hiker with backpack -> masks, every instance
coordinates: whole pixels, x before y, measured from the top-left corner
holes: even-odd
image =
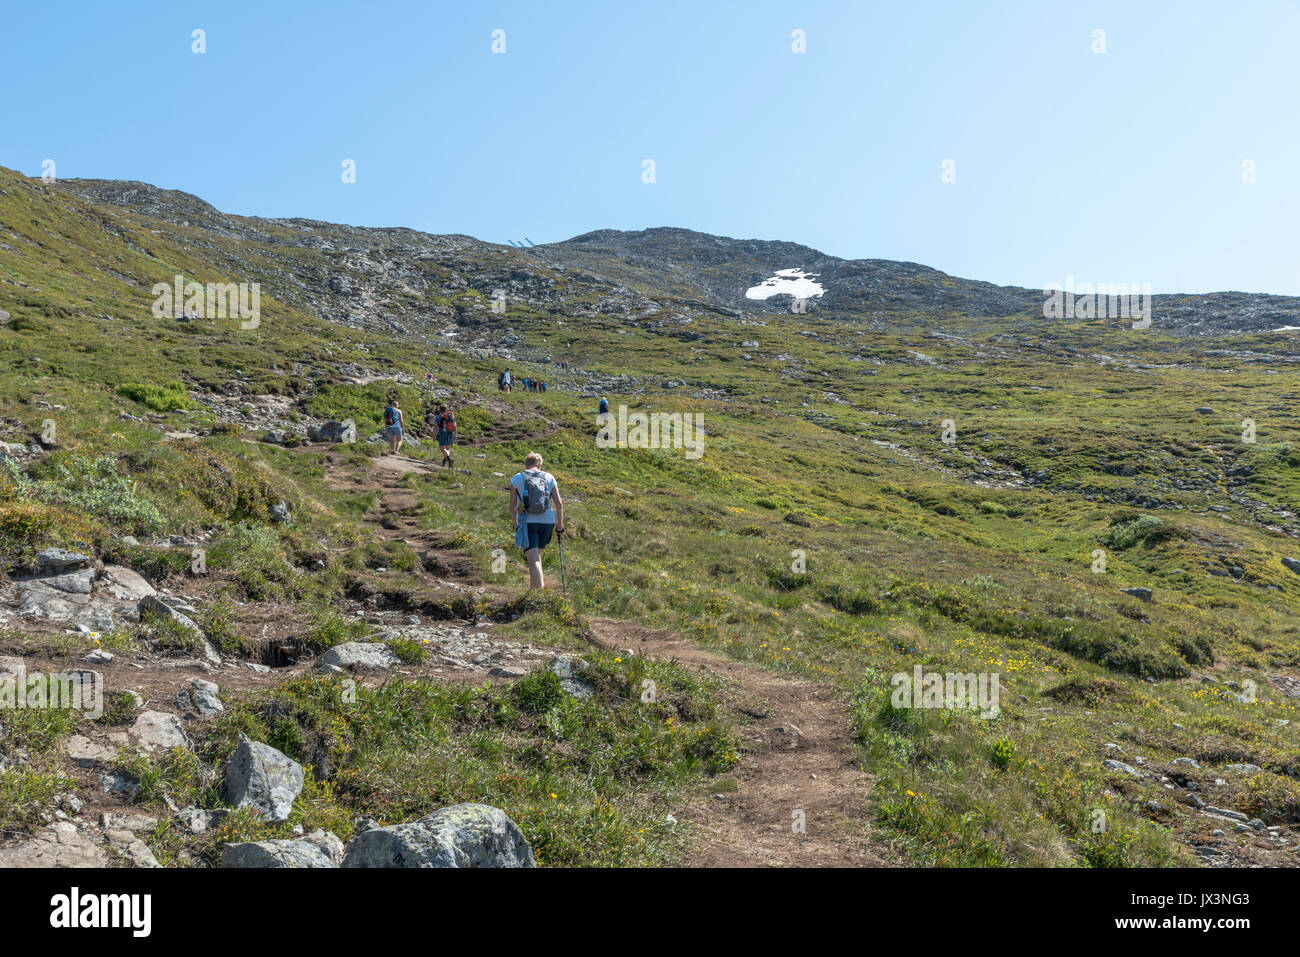
[[[598,415],[604,415],[609,414],[609,406],[607,398],[603,397],[599,400]]]
[[[516,529],[516,543],[523,551],[529,567],[530,588],[544,588],[541,552],[550,543],[553,533],[562,536],[564,529],[564,511],[563,504],[554,475],[542,470],[543,457],[533,451],[526,456],[523,470],[511,477],[510,513]]]
[[[404,420],[403,415],[398,405],[398,397],[397,392],[389,393],[388,402],[383,414],[383,419],[385,427],[384,433],[389,442],[390,454],[396,455],[400,451],[404,438]]]
[[[512,377],[510,371],[507,369],[500,374],[498,381],[499,390],[509,393],[512,391]]]
[[[437,408],[434,423],[437,433],[437,441],[443,456],[442,465],[446,467],[454,467],[453,450],[456,428],[455,414],[444,405],[440,404]]]

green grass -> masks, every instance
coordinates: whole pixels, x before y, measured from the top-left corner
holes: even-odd
[[[731,769],[739,759],[736,733],[721,717],[716,686],[672,663],[594,653],[586,676],[597,691],[584,701],[565,694],[550,671],[539,670],[508,686],[471,688],[419,680],[390,679],[375,689],[320,676],[301,677],[232,707],[218,719],[196,745],[197,754],[177,750],[160,757],[129,756],[117,768],[140,783],[140,803],[151,805],[165,800],[221,807],[220,781],[203,771],[205,764],[220,767],[244,732],[281,750],[309,768],[308,783],[288,823],[279,827],[237,816],[215,832],[194,839],[166,829],[151,838],[159,851],[175,860],[182,851],[215,862],[225,841],[287,836],[292,826],[329,827],[346,840],[354,815],[366,813],[388,823],[410,820],[452,803],[475,801],[502,807],[524,829],[541,864],[574,866],[663,864],[679,858],[681,834],[663,819],[675,796],[698,780]],[[649,677],[660,690],[654,703],[641,702],[641,682]]]
[[[643,393],[609,397],[636,410],[703,413],[707,453],[693,462],[676,451],[595,448],[595,401],[578,393],[582,381],[525,359],[512,368],[553,382],[546,396],[495,392],[496,361],[334,325],[266,294],[260,328],[154,319],[145,293],[161,273],[217,279],[231,257],[271,283],[288,255],[301,272],[326,276],[338,263],[315,249],[266,246],[103,209],[0,169],[0,215],[10,232],[0,258],[0,304],[15,320],[0,330],[0,439],[30,443],[53,418],[59,448],[35,466],[7,465],[0,475],[0,562],[16,575],[42,546],[94,547],[147,573],[185,584],[191,549],[160,545],[158,537],[207,533],[208,578],[233,601],[280,601],[296,609],[313,649],[349,639],[341,593],[384,566],[398,598],[419,573],[412,548],[374,542],[356,523],[377,501],[374,490],[327,484],[320,455],[252,443],[204,409],[121,394],[112,383],[161,384],[157,397],[226,389],[293,400],[292,414],[355,419],[363,438],[376,428],[390,382],[342,382],[349,363],[453,384],[467,475],[443,472],[413,480],[423,522],[465,553],[488,583],[521,594],[528,579],[507,527],[505,481],[530,450],[543,452],[569,503],[565,555],[568,600],[539,595],[456,612],[489,616],[510,639],[584,650],[581,619],[600,614],[671,629],[741,660],[826,681],[850,699],[866,767],[878,776],[874,812],[916,860],[935,864],[1162,865],[1186,860],[1169,818],[1140,810],[1165,789],[1104,774],[1105,742],[1141,750],[1150,764],[1196,756],[1211,782],[1219,765],[1248,760],[1264,770],[1221,786],[1214,799],[1280,823],[1296,824],[1296,708],[1268,675],[1300,672],[1300,579],[1280,563],[1300,553],[1286,515],[1300,499],[1300,425],[1292,376],[1220,353],[1222,342],[1130,333],[1103,320],[1050,323],[1031,317],[945,317],[942,341],[904,312],[843,320],[791,315],[756,326],[697,311],[686,340],[670,316],[577,315],[596,298],[575,293],[567,316],[512,309],[508,326],[527,346],[599,375],[635,375]],[[640,710],[607,693],[593,706],[562,702],[538,716],[504,692],[397,685],[359,718],[324,701],[325,684],[293,689],[294,732],[250,705],[230,715],[310,759],[324,747],[334,765],[316,779],[303,820],[320,825],[372,804],[394,821],[456,799],[504,802],[550,863],[649,862],[668,859],[680,835],[663,827],[655,795],[713,772],[709,740],[693,758]],[[901,717],[880,708],[884,677],[917,666],[1001,675],[1003,715],[991,724],[960,713]],[[231,607],[217,603],[204,618],[225,648],[235,644]],[[371,741],[383,726],[407,728],[423,753]],[[433,404],[421,386],[399,388],[411,424]],[[1259,687],[1249,703],[1199,679],[1210,675]],[[363,444],[331,452],[360,469],[374,450]],[[1270,351],[1277,343],[1263,335],[1234,339],[1233,348]],[[269,507],[283,499],[294,511],[291,526],[270,523]],[[638,754],[655,758],[643,776],[620,779]],[[482,293],[466,291],[428,306],[471,305]],[[166,441],[163,431],[204,432],[200,441]],[[1242,442],[1241,419],[1257,421],[1257,443]],[[558,548],[545,551],[546,575],[559,577]],[[1153,589],[1150,604],[1122,593],[1135,585]],[[562,291],[576,280],[537,265]],[[941,441],[945,419],[956,421],[956,444]],[[935,366],[913,365],[909,349],[932,355]],[[157,845],[180,859],[178,835]],[[504,573],[493,571],[494,549],[508,555]],[[528,684],[545,703],[547,678]]]

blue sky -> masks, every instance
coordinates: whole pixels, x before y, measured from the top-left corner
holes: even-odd
[[[790,240],[842,257],[912,260],[964,277],[1036,287],[1052,282],[1150,282],[1156,292],[1232,289],[1300,295],[1300,55],[1300,13],[1295,2],[1002,3],[731,0],[632,2],[330,2],[97,2],[11,5],[0,35],[6,78],[0,164],[37,176],[48,157],[60,176],[133,179],[192,192],[228,212],[465,233],[487,240],[556,241],[594,229],[681,226],[734,237]],[[357,182],[340,181],[345,158],[357,162]],[[206,31],[206,54],[191,52],[194,29]],[[805,31],[807,53],[791,52],[795,29]],[[656,183],[641,182],[645,158],[656,163]],[[946,159],[956,161],[956,183],[941,182]],[[491,52],[496,29],[505,30],[505,54]],[[1096,29],[1105,30],[1106,53],[1092,53]],[[1255,162],[1256,182],[1242,182],[1244,160]]]

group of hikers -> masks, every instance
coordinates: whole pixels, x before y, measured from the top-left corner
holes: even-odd
[[[523,390],[531,392],[547,392],[547,381],[523,377],[520,381]],[[498,376],[498,390],[508,393],[512,393],[514,385],[514,378],[508,368]]]
[[[523,469],[510,479],[510,515],[515,528],[515,542],[524,554],[529,570],[530,588],[545,588],[541,554],[555,536],[562,537],[564,530],[564,505],[555,476],[542,470],[543,458],[539,453],[531,452],[525,457]],[[453,457],[456,429],[455,414],[443,404],[438,404],[432,420],[445,467],[455,467]],[[398,392],[390,392],[383,414],[384,433],[389,445],[390,454],[398,455],[404,441],[405,423]],[[601,399],[601,411],[607,411],[607,400]]]
[[[454,469],[454,446],[457,425],[454,412],[448,409],[444,403],[436,406],[431,422],[436,433],[436,438],[442,454],[442,466]],[[383,413],[384,430],[383,435],[388,441],[390,454],[395,455],[399,454],[405,438],[405,427],[404,416],[400,408],[398,395],[395,391],[389,393],[387,405]]]

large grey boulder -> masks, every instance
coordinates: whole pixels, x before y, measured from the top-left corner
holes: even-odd
[[[87,583],[84,591],[75,591],[65,587],[56,587],[51,583],[56,577],[63,580],[55,584],[72,585],[74,581],[85,581],[64,576],[53,576],[49,578],[35,578],[22,580],[17,583],[18,615],[22,617],[37,617],[60,621],[82,616],[90,606],[90,589]],[[84,569],[85,574],[93,575],[93,569]]]
[[[316,668],[327,671],[331,666],[346,670],[360,666],[365,667],[385,669],[397,665],[401,660],[386,644],[378,642],[345,642],[328,649],[317,662]]]
[[[105,565],[100,577],[100,588],[118,600],[138,603],[143,597],[156,595],[155,589],[141,576],[131,569],[118,565]]]
[[[331,832],[318,830],[301,839],[291,840],[278,839],[252,842],[225,844],[222,854],[222,867],[231,868],[337,868],[344,856],[344,846],[341,840]]]
[[[237,807],[250,807],[274,822],[282,822],[288,819],[294,803],[305,782],[303,767],[279,751],[263,743],[242,737],[237,750],[225,769],[224,784],[226,798]]]
[[[1297,574],[1300,574],[1300,559],[1290,557],[1282,558],[1282,564],[1291,571]]]
[[[342,864],[346,868],[384,867],[389,868],[463,868],[474,867],[531,868],[536,866],[529,843],[517,825],[500,809],[482,804],[464,803],[448,807],[413,822],[368,830],[356,836],[348,843]]]
[[[320,426],[309,430],[309,437],[314,441],[337,443],[354,443],[357,437],[355,421],[347,419],[342,421],[332,420],[325,422]]]
[[[55,573],[70,569],[82,567],[91,563],[92,558],[87,555],[58,548],[40,550],[36,555],[36,565],[47,572]]]

